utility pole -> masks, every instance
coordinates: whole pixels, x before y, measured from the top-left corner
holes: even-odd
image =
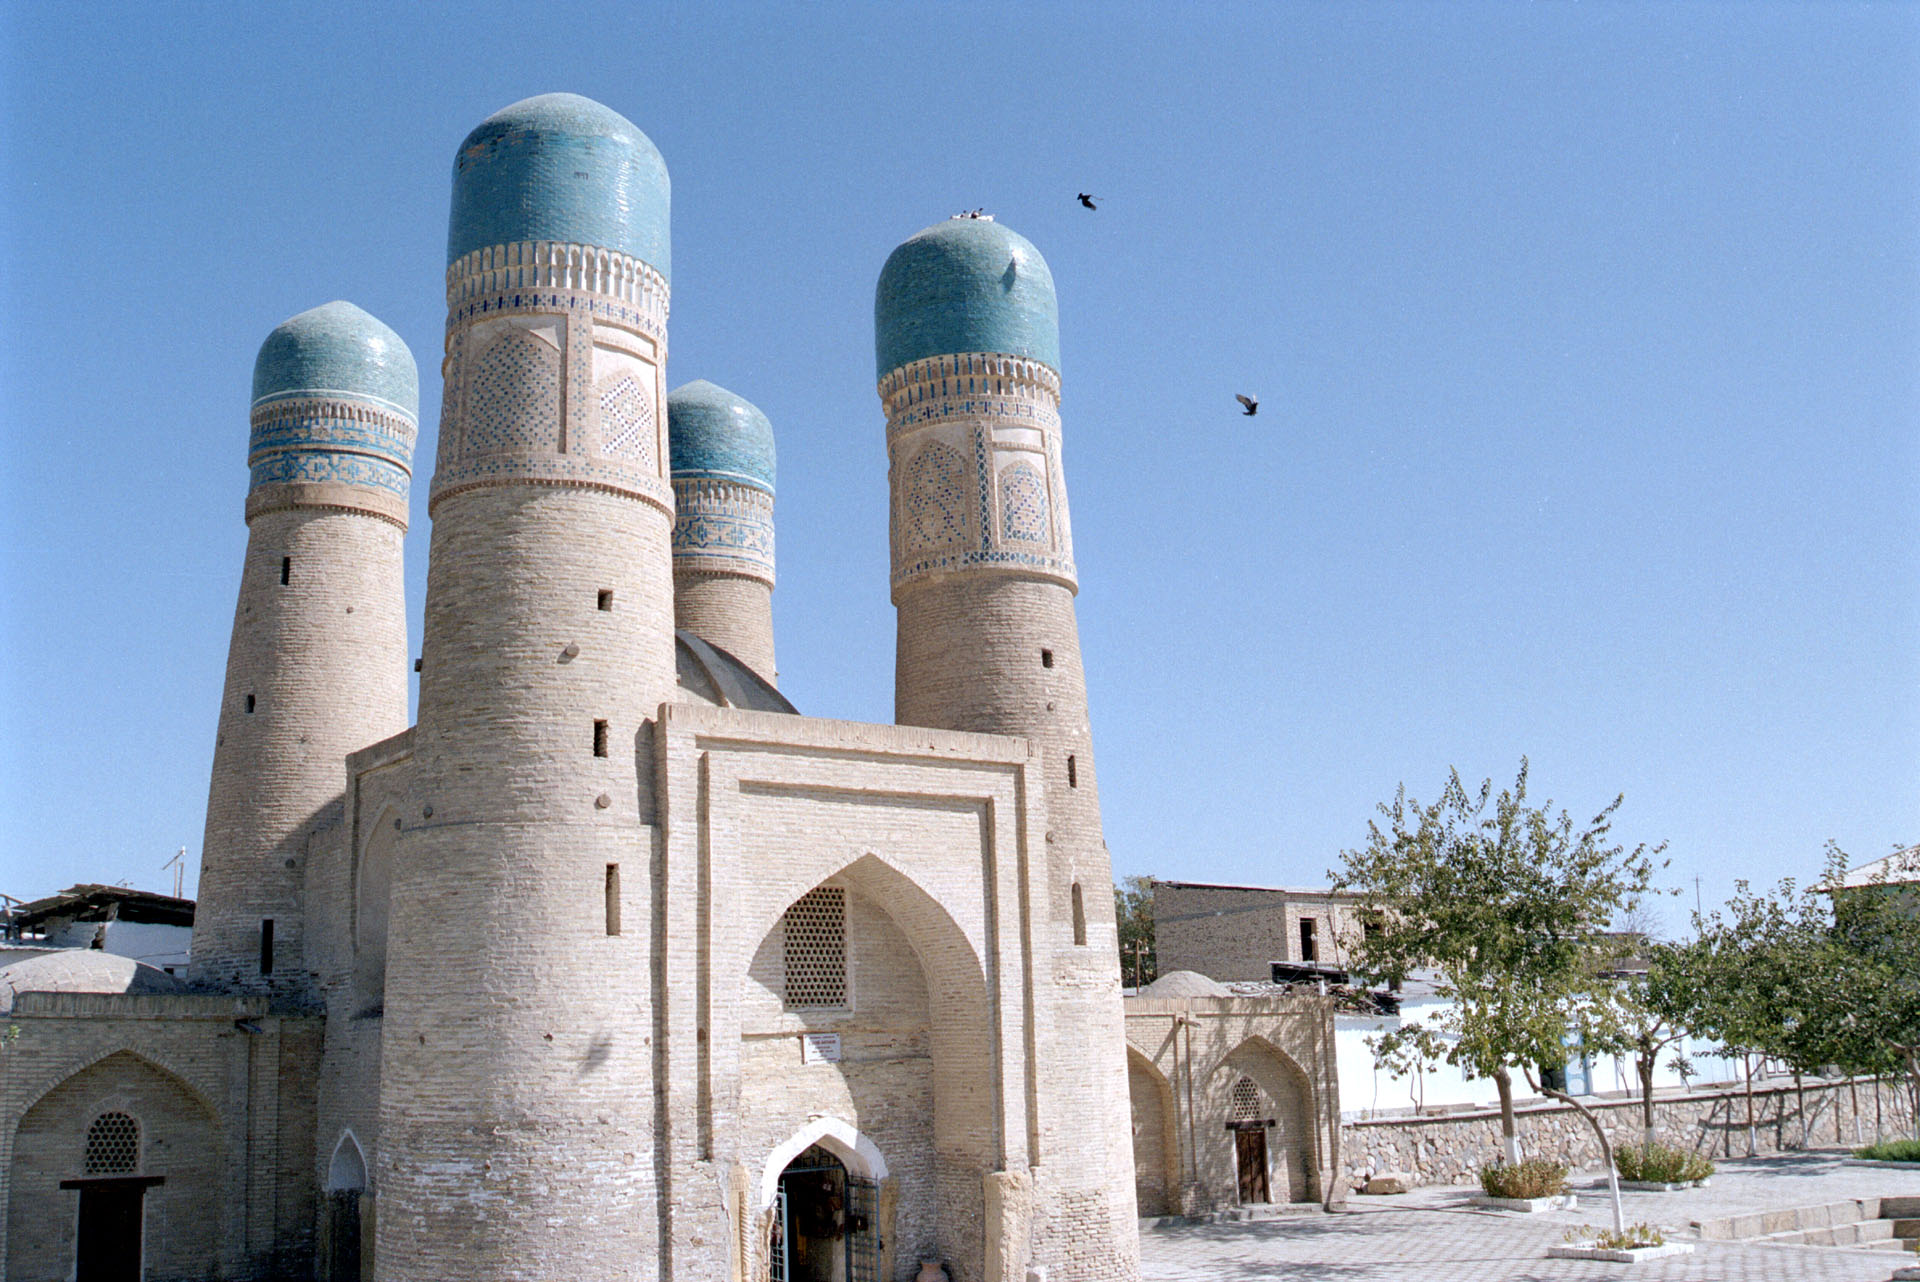
[[[176,854],[162,865],[163,869],[172,868],[174,873],[173,890],[173,898],[182,898],[184,866],[184,859],[188,849],[183,845]]]

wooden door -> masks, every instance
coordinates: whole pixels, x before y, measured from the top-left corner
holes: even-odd
[[[1264,1127],[1249,1127],[1235,1131],[1239,1181],[1239,1197],[1242,1204],[1270,1202],[1266,1135]]]
[[[144,1182],[102,1182],[80,1189],[78,1233],[75,1282],[139,1282],[141,1271]]]

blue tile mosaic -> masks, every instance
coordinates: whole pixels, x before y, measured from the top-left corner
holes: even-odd
[[[1026,357],[1059,369],[1057,306],[1051,271],[1035,246],[1002,224],[982,219],[956,218],[923,230],[894,249],[883,268],[875,295],[876,362],[879,376],[917,359],[950,353],[994,352]]]
[[[634,256],[670,279],[670,183],[662,155],[648,137],[616,111],[576,94],[550,94],[526,99],[490,116],[469,134],[456,156],[448,245],[448,265],[473,250],[524,241],[551,241],[604,247]]]
[[[750,402],[706,380],[696,380],[670,392],[668,399],[669,457],[673,477],[705,477],[739,481],[773,492],[776,472],[776,452],[772,428],[766,416]]]
[[[294,316],[275,328],[264,341],[255,360],[251,401],[255,407],[279,397],[318,395],[364,398],[398,412],[417,424],[418,406],[418,378],[414,360],[405,343],[391,329],[361,308],[344,301],[334,301]]]

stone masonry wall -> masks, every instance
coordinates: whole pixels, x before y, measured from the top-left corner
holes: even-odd
[[[1429,1184],[1473,1184],[1480,1167],[1496,1159],[1500,1149],[1500,1115],[1497,1109],[1446,1115],[1365,1120],[1343,1124],[1341,1152],[1345,1177],[1354,1188],[1382,1171],[1404,1171]],[[1754,1088],[1757,1150],[1764,1153],[1855,1145],[1874,1141],[1875,1082],[1808,1079],[1803,1091],[1776,1079]],[[1656,1126],[1663,1141],[1719,1158],[1747,1155],[1747,1109],[1744,1088],[1732,1086],[1656,1098]],[[1572,1107],[1551,1102],[1517,1110],[1522,1156],[1547,1158],[1577,1168],[1600,1168],[1601,1156],[1592,1128]],[[1583,1099],[1602,1119],[1614,1144],[1637,1143],[1641,1136],[1641,1100],[1636,1096]],[[1880,1083],[1880,1114],[1888,1134],[1911,1133],[1911,1109],[1897,1083]],[[1802,1117],[1808,1133],[1803,1144]]]

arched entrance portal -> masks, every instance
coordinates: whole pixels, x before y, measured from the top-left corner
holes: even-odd
[[[878,1276],[878,1243],[875,1229],[876,1183],[852,1174],[831,1150],[816,1143],[803,1151],[780,1173],[769,1237],[770,1282],[873,1282]]]

